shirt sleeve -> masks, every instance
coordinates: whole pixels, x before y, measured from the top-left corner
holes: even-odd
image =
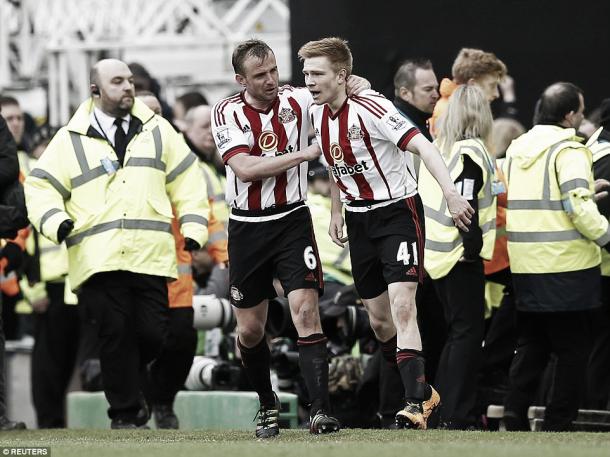
[[[249,153],[250,149],[247,138],[238,124],[232,104],[223,99],[215,105],[212,112],[212,131],[216,145],[220,153],[225,165],[229,159],[239,153]]]
[[[307,88],[303,88],[299,87],[300,88],[292,88],[292,93],[294,97],[298,102],[304,109],[303,113],[306,117],[308,110],[313,104],[313,98],[310,92]]]
[[[58,245],[57,231],[62,222],[72,218],[67,212],[65,204],[66,200],[70,199],[72,186],[68,168],[74,154],[66,154],[70,143],[68,131],[64,128],[55,135],[34,168],[27,177],[24,184],[24,189],[29,219],[37,231]]]
[[[363,91],[361,95],[352,96],[352,100],[358,105],[360,111],[365,110],[363,120],[371,136],[390,141],[398,146],[401,150],[406,151],[409,141],[420,132],[419,130],[409,119],[402,115],[390,101],[382,95],[372,90]]]
[[[165,133],[163,140],[165,147],[165,159],[167,164],[166,177],[166,191],[173,206],[179,223],[182,235],[186,238],[191,238],[202,246],[206,243],[208,236],[209,204],[206,186],[202,184],[201,172],[195,155],[190,150],[183,137],[174,131],[173,127],[164,122],[163,129]]]
[[[595,179],[605,179],[610,180],[610,155],[601,158],[594,163],[594,175]],[[601,214],[610,219],[610,197],[606,197],[599,200],[597,203],[598,208]]]
[[[601,246],[607,245],[610,241],[610,229],[608,221],[599,211],[593,197],[593,183],[592,160],[591,152],[587,149],[579,148],[566,148],[557,155],[556,163],[557,177],[561,192],[564,209],[572,221],[575,227],[583,236]]]

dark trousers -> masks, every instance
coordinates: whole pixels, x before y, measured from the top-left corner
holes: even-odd
[[[36,412],[38,428],[65,428],[65,399],[67,390],[74,368],[78,349],[80,324],[79,313],[77,305],[65,305],[64,300],[64,291],[65,283],[47,283],[46,288],[49,304],[46,312],[34,315],[34,332],[35,342],[32,354],[31,365],[32,398]]]
[[[168,295],[166,278],[123,271],[97,273],[84,283],[80,296],[86,317],[99,328],[100,348],[100,361],[105,395],[110,405],[108,414],[111,419],[119,419],[130,422],[135,422],[142,405],[140,374],[144,372],[146,365],[159,355],[167,339],[168,313]]]
[[[465,428],[474,423],[473,412],[476,400],[477,380],[482,351],[481,346],[484,335],[484,296],[485,280],[482,259],[475,262],[458,262],[448,274],[434,283],[444,307],[446,321],[448,328],[448,336],[439,363],[436,383],[442,400],[441,423],[451,428]]]
[[[588,366],[588,375],[586,405],[587,408],[601,410],[610,408],[609,400],[610,386],[610,277],[606,277],[602,276],[602,287],[601,291],[602,306],[592,312],[592,326],[591,330],[592,342],[592,348]]]
[[[16,311],[16,305],[22,297],[21,294],[10,296],[2,293],[2,323],[5,340],[16,340],[21,338],[23,329],[20,326],[20,316]]]
[[[509,418],[517,424],[526,424],[527,409],[533,402],[543,374],[552,353],[556,354],[557,360],[552,382],[552,387],[545,414],[545,429],[555,431],[570,430],[572,422],[576,417],[585,382],[587,336],[591,311],[558,312],[534,313],[517,311],[519,334],[516,353],[510,369],[510,390],[505,401],[505,417]]]
[[[2,294],[0,294],[0,419],[6,415],[6,396],[5,373],[5,337],[3,325],[2,314],[2,308],[3,304],[2,299]]]
[[[172,404],[177,393],[183,386],[193,362],[197,345],[197,333],[193,326],[193,307],[169,308],[169,329],[167,341],[160,355],[150,367],[145,384],[145,392],[147,400],[152,404]]]
[[[493,313],[491,319],[485,338],[485,343],[483,351],[482,375],[492,377],[497,380],[499,375],[507,376],[514,354],[517,338],[516,313],[514,297],[514,293],[511,285],[505,286],[503,297],[500,305]]]
[[[442,303],[438,296],[433,280],[427,275],[422,284],[420,284],[417,290],[416,299],[418,324],[422,341],[422,350],[426,359],[425,368],[426,381],[431,384],[435,384],[436,380],[436,374],[439,362],[447,337],[447,326],[445,322],[444,312]]]

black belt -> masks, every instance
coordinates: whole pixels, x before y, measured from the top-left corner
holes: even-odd
[[[305,205],[303,201],[293,203],[279,206],[274,206],[260,210],[244,210],[235,208],[231,208],[231,213],[236,216],[253,217],[271,216],[284,213]]]
[[[390,201],[388,200],[352,200],[354,201],[350,201],[345,205],[352,207],[367,207],[386,202]]]

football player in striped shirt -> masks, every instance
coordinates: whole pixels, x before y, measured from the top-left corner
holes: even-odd
[[[426,429],[428,417],[440,402],[440,396],[425,380],[421,340],[416,318],[415,297],[418,283],[423,279],[424,231],[424,214],[417,187],[412,158],[408,151],[418,154],[442,188],[455,224],[463,230],[467,230],[473,210],[456,190],[438,150],[427,140],[411,122],[400,114],[390,101],[375,91],[367,90],[352,96],[346,95],[345,84],[352,70],[352,55],[346,42],[338,38],[326,38],[305,44],[299,51],[306,83],[316,105],[310,109],[314,130],[327,162],[332,180],[332,206],[329,233],[334,242],[341,246],[348,240],[343,237],[343,203],[355,285],[369,314],[370,321],[388,363],[397,363],[405,391],[405,407],[396,414],[397,425],[406,428]]]
[[[231,209],[228,231],[229,251],[230,296],[237,320],[238,345],[247,375],[260,400],[256,437],[266,438],[278,435],[279,402],[271,387],[269,370],[270,355],[264,331],[269,300],[277,296],[272,279],[277,278],[289,302],[293,320],[298,334],[299,364],[306,383],[310,401],[310,433],[325,433],[340,430],[339,421],[329,415],[327,340],[322,331],[318,308],[318,294],[323,292],[322,271],[309,210],[305,204],[307,189],[307,162],[322,154],[317,144],[308,146],[309,108],[314,103],[307,88],[278,87],[279,75],[274,53],[267,44],[259,40],[248,40],[235,47],[232,58],[237,82],[245,89],[238,94],[220,101],[213,107],[212,126],[214,139],[228,171],[226,197]],[[351,77],[355,92],[370,87],[366,79]]]

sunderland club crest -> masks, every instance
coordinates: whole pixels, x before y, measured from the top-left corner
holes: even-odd
[[[284,124],[290,123],[296,119],[296,115],[295,111],[289,108],[282,108],[278,114],[278,117],[281,123]]]
[[[354,125],[352,125],[348,130],[347,136],[350,141],[355,141],[362,140],[363,136],[362,130],[358,126]]]

